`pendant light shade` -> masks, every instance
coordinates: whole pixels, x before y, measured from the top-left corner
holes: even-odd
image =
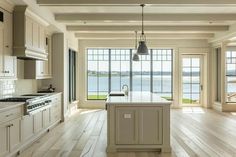
[[[149,54],[148,49],[146,45],[146,42],[144,41],[139,41],[139,44],[137,52],[138,55],[148,55]]]
[[[135,50],[136,52],[133,56],[132,60],[135,61],[139,61],[139,55],[137,53],[137,31],[135,31]]]
[[[146,43],[146,37],[144,33],[144,16],[143,9],[145,5],[143,4],[139,5],[142,7],[142,32],[140,38],[139,45],[137,50],[137,54],[140,55],[147,55],[149,54],[148,49]]]
[[[139,57],[137,53],[136,52],[133,56],[132,60],[135,61],[139,61]]]

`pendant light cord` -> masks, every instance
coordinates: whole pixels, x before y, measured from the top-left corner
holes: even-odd
[[[144,35],[144,14],[143,11],[144,13],[144,8],[145,4],[141,4],[142,10],[142,35]]]

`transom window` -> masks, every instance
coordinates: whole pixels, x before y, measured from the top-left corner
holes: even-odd
[[[128,85],[130,91],[148,91],[156,93],[163,97],[167,98],[172,99],[172,73],[173,51],[172,49],[150,49],[149,51],[150,55],[140,56],[140,61],[136,62],[132,60],[132,55],[136,52],[132,49],[106,49],[89,48],[87,51],[87,100],[101,100],[106,99],[107,94],[111,91],[121,91],[123,85]]]

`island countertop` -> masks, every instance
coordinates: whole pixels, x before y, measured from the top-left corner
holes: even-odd
[[[148,92],[129,92],[128,96],[108,96],[107,101],[106,99],[106,104],[110,105],[115,104],[153,104],[166,105],[170,105],[172,102],[160,97],[159,95],[154,93]]]

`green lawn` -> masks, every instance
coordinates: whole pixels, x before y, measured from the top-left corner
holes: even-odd
[[[88,95],[87,99],[90,100],[105,100],[107,96],[108,95]]]

